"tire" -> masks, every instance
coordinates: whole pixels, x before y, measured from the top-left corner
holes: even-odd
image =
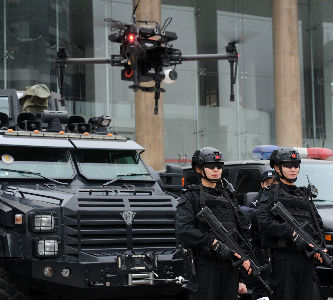
[[[2,265],[0,265],[0,300],[17,300],[21,299],[23,300],[27,300],[29,299],[29,295],[26,286],[18,277],[13,274]]]
[[[16,275],[4,266],[0,264],[0,300],[60,300],[60,297],[52,295],[47,294],[32,288],[26,284],[24,279]]]

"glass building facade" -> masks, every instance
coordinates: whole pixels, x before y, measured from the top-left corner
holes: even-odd
[[[196,148],[208,145],[221,149],[227,160],[252,158],[252,149],[257,145],[275,144],[274,85],[272,11],[272,0],[162,0],[162,24],[167,17],[173,17],[167,30],[176,32],[179,38],[173,43],[184,55],[200,53],[224,53],[227,42],[236,41],[240,56],[235,91],[235,102],[230,101],[230,69],[227,61],[213,61],[185,62],[177,67],[178,77],[176,82],[166,87],[167,92],[163,96],[164,110],[165,162],[188,162]],[[2,0],[0,6],[0,88],[22,90],[29,85],[44,83],[53,91],[58,91],[55,68],[56,51],[60,47],[66,47],[70,57],[108,57],[113,54],[119,54],[119,44],[109,42],[110,24],[103,20],[108,17],[126,23],[130,22],[133,5],[132,0]],[[299,47],[301,84],[303,146],[333,148],[333,2],[328,0],[298,0]],[[88,117],[102,114],[111,116],[113,130],[119,134],[135,139],[135,121],[134,92],[128,88],[129,83],[121,80],[121,68],[104,65],[70,65],[66,67],[65,86],[65,96],[70,114],[80,114]]]

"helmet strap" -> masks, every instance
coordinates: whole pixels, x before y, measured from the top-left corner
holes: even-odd
[[[282,176],[278,176],[281,178],[285,180],[290,183],[294,183],[297,179],[297,177],[294,179],[289,179],[284,176],[282,169],[282,164],[279,164],[279,168],[281,175]]]
[[[204,175],[201,175],[201,177],[208,181],[212,183],[216,183],[221,179],[212,179],[208,178],[204,169],[204,168],[203,166],[202,171]]]

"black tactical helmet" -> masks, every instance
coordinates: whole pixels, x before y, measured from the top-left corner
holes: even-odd
[[[291,148],[280,148],[273,151],[270,157],[270,164],[271,168],[274,168],[274,165],[281,166],[282,163],[285,162],[296,162],[301,163],[301,159],[299,154],[295,149]]]
[[[224,162],[223,155],[219,150],[211,147],[205,147],[199,149],[195,151],[192,157],[192,168],[195,169],[197,165],[199,168],[203,168],[204,164],[210,162]]]

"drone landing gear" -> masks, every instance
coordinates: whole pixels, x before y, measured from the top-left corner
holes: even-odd
[[[155,102],[154,107],[154,114],[158,114],[158,101],[160,97],[160,93],[163,92],[165,92],[165,89],[160,87],[160,81],[156,81],[154,86],[148,87],[137,85],[132,85],[128,87],[134,90],[134,91],[139,90],[143,91],[144,92],[153,92],[155,93],[154,98]]]

